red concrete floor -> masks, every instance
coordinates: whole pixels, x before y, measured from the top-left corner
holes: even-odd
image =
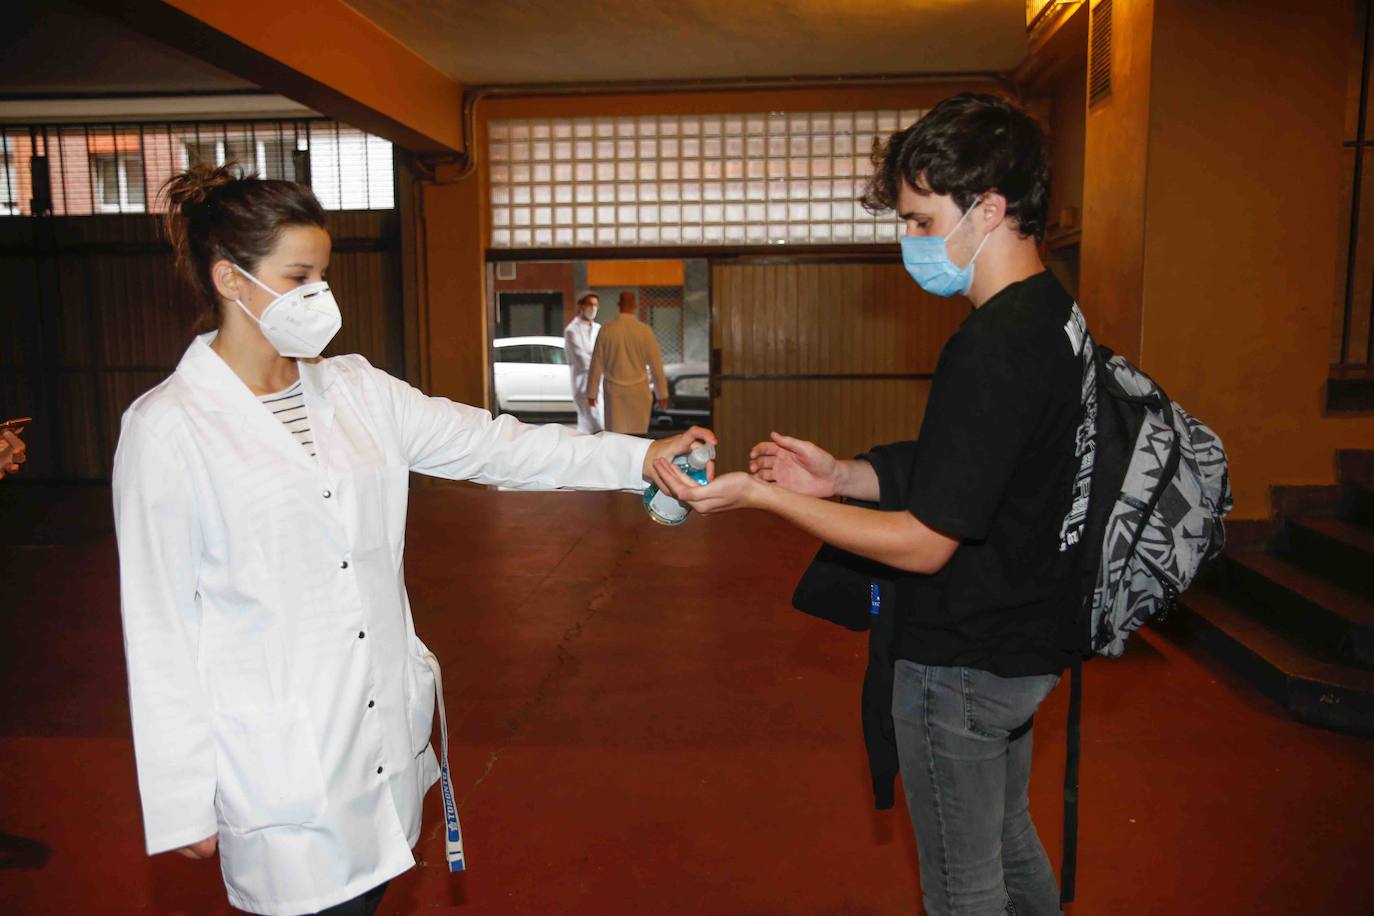
[[[455,774],[471,871],[455,878],[443,871],[437,794],[428,797],[419,868],[394,881],[381,912],[629,914],[717,913],[879,914],[919,912],[914,846],[904,811],[872,812],[857,715],[865,640],[789,609],[790,590],[815,544],[765,516],[743,514],[666,529],[650,524],[633,496],[594,494],[497,494],[439,485],[414,489],[407,569],[418,631],[444,662]],[[1370,914],[1374,906],[1374,742],[1300,725],[1206,658],[1151,632],[1136,641],[1125,659],[1088,666],[1080,892],[1071,914]],[[0,913],[229,913],[216,864],[144,855],[128,726],[112,538],[62,510],[57,532],[0,497],[4,638],[0,648]],[[1046,845],[1057,862],[1066,690],[1059,690],[1038,719],[1033,806]],[[80,499],[99,507],[107,496],[96,490]]]

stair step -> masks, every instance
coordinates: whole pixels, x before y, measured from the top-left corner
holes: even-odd
[[[1223,556],[1228,585],[1259,604],[1251,612],[1271,626],[1314,648],[1330,651],[1358,664],[1374,667],[1374,601],[1316,574],[1282,557],[1258,551],[1229,551]]]
[[[1356,734],[1374,735],[1374,671],[1326,660],[1276,632],[1209,589],[1194,587],[1182,596],[1180,608],[1199,642],[1300,720]]]
[[[1354,482],[1343,485],[1345,493],[1343,511],[1348,520],[1367,526],[1374,526],[1374,484],[1366,482]]]
[[[1374,596],[1374,530],[1344,519],[1308,516],[1288,520],[1284,535],[1289,549],[1289,559],[1306,569],[1333,580],[1348,589],[1365,596]]]
[[[1364,449],[1343,449],[1336,452],[1338,479],[1344,482],[1374,481],[1374,450]]]

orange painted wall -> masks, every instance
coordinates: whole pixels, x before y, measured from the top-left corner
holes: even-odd
[[[624,261],[594,261],[587,265],[588,287],[683,286],[685,281],[685,263],[680,260],[628,260]]]
[[[256,50],[369,107],[387,115],[439,144],[459,151],[464,148],[461,121],[463,87],[446,76],[342,0],[316,0],[310,3],[283,3],[278,0],[166,0],[171,5]]]
[[[427,353],[426,376],[421,382],[427,392],[477,406],[487,405],[490,375],[488,368],[488,318],[483,232],[486,207],[481,183],[475,178],[447,185],[423,185],[422,210],[426,278],[424,284]]]
[[[1374,418],[1323,417],[1323,394],[1333,329],[1340,214],[1341,155],[1348,53],[1353,29],[1353,4],[1342,0],[1270,5],[1259,16],[1246,4],[1216,0],[1156,0],[1143,287],[1142,363],[1176,399],[1219,431],[1229,451],[1238,518],[1268,517],[1270,484],[1325,484],[1334,482],[1334,451],[1339,448],[1374,448]]]
[[[1142,281],[1144,266],[1145,201],[1150,106],[1151,44],[1155,0],[1114,0],[1112,35],[1112,97],[1088,112],[1086,119],[1083,183],[1083,210],[1079,301],[1098,341],[1133,359],[1139,355]]]
[[[451,185],[424,184],[422,193],[427,279],[425,283],[427,357],[424,384],[429,392],[476,405],[486,405],[489,390],[487,280],[484,258],[487,236],[487,173],[481,164],[473,177]],[[986,82],[947,82],[854,89],[676,93],[671,94],[490,99],[479,105],[476,149],[485,150],[485,127],[490,120],[547,117],[615,116],[655,114],[727,113],[928,107],[948,95],[972,88],[993,91],[997,84]]]
[[[1085,161],[1084,152],[1086,125],[1086,85],[1083,75],[1085,62],[1077,61],[1076,66],[1072,67],[1052,85],[1048,123],[1051,142],[1051,185],[1049,221],[1051,227],[1059,226],[1065,211],[1076,211],[1077,225],[1081,227],[1082,217]]]

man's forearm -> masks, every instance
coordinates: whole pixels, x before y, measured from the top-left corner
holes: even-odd
[[[869,462],[861,460],[838,461],[836,470],[835,495],[844,498],[878,503],[880,496],[880,484],[875,470]]]
[[[927,527],[909,512],[883,512],[797,494],[779,487],[767,487],[757,507],[772,512],[806,532],[840,549],[910,572],[932,574],[943,567],[958,546],[957,542]],[[876,473],[872,482],[876,489]]]

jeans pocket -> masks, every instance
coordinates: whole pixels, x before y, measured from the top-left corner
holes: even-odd
[[[1060,681],[1058,674],[1005,678],[978,669],[964,668],[961,674],[966,727],[972,732],[985,737],[1003,739],[1029,721],[1043,701]]]

